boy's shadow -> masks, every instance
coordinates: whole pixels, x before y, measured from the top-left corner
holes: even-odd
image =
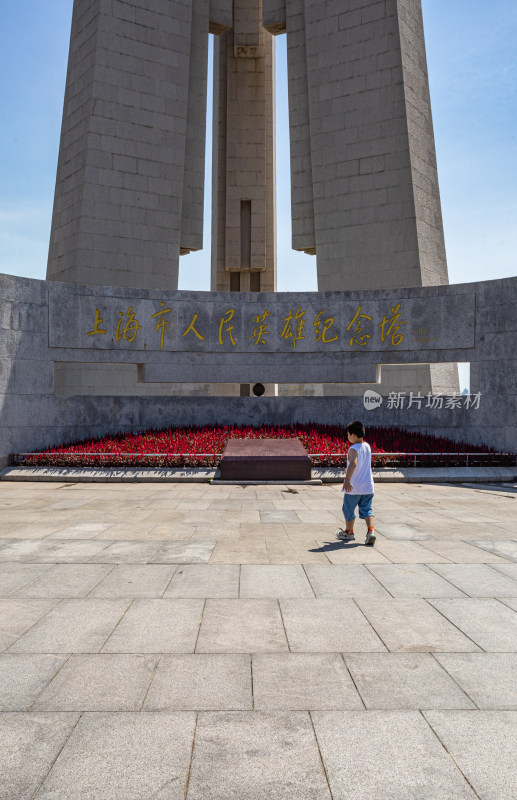
[[[309,549],[308,552],[319,553],[345,549],[353,549],[359,547],[363,547],[367,546],[363,543],[354,541],[350,542],[338,541],[336,542],[328,542],[323,544],[318,548]]]

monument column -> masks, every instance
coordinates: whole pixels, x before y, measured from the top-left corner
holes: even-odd
[[[219,291],[276,291],[274,96],[274,44],[272,35],[262,28],[262,0],[233,0],[233,28],[214,41],[214,110],[212,260],[211,289]]]

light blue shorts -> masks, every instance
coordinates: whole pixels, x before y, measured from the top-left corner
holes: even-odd
[[[359,506],[359,517],[362,519],[373,516],[372,504],[374,495],[372,494],[362,495],[345,493],[343,503],[343,513],[346,521],[351,521],[356,518],[355,511],[356,507]]]

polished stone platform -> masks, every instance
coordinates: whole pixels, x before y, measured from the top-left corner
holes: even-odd
[[[335,538],[342,521],[340,486],[221,486],[204,484],[1,483],[0,488],[0,797],[10,800],[151,800],[301,800],[369,800],[380,797],[415,800],[513,800],[516,796],[517,698],[517,483],[473,486],[386,484],[375,487],[376,547],[364,547],[365,525],[357,522],[357,540],[345,544]]]
[[[220,464],[220,480],[225,481],[311,481],[311,461],[306,449],[298,439],[258,439],[252,438],[246,439],[234,438],[229,440],[224,449]]]

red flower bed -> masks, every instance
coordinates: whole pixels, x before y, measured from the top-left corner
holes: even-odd
[[[213,467],[217,465],[229,437],[248,438],[299,438],[311,456],[314,466],[344,466],[349,445],[345,427],[314,424],[295,424],[290,426],[268,426],[250,427],[242,426],[169,428],[159,431],[152,430],[133,434],[120,433],[95,440],[76,442],[19,458],[14,457],[15,462],[25,466],[135,467]],[[382,428],[368,427],[366,438],[372,448],[374,466],[457,466],[466,464],[466,454],[475,453],[483,455],[469,456],[468,465],[514,464],[515,456],[502,456],[486,448],[395,428]],[[445,456],[452,453],[461,455]]]

